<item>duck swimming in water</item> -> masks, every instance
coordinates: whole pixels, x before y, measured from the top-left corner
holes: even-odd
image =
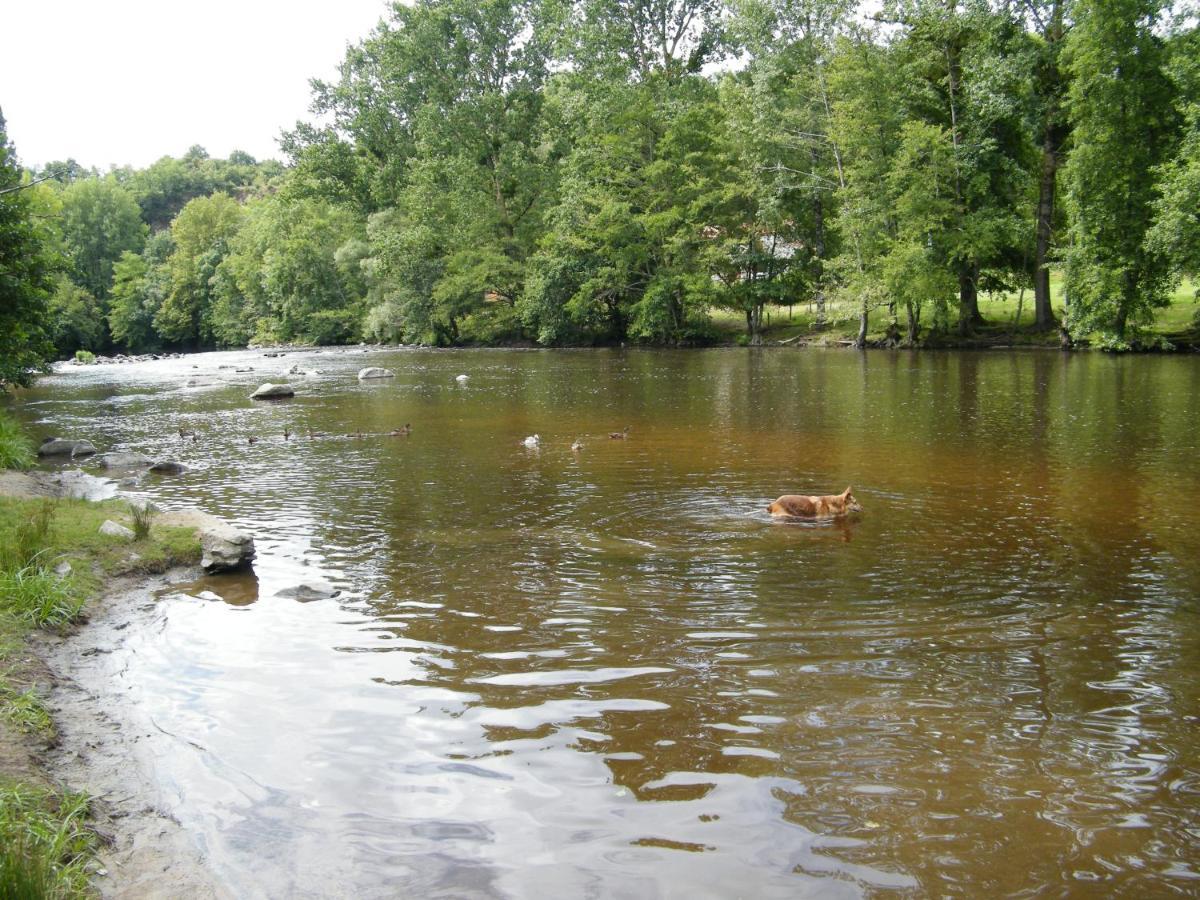
[[[534,434],[526,437],[523,441],[524,446],[531,449],[537,449],[540,445],[540,437],[538,434]]]
[[[622,432],[609,432],[609,439],[626,439],[630,431],[630,426],[627,425]]]

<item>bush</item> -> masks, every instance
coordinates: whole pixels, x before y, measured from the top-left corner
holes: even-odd
[[[16,421],[0,412],[0,469],[28,469],[34,464],[36,457],[34,444]]]
[[[76,351],[74,357],[76,361],[82,364],[91,364],[95,362],[96,358],[95,354],[87,350],[81,349]]]

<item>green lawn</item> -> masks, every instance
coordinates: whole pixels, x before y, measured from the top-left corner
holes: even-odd
[[[829,342],[848,341],[855,339],[858,327],[858,310],[850,305],[830,303],[827,309],[825,329],[817,330],[815,326],[815,309],[805,304],[790,307],[771,307],[766,314],[765,338],[769,343],[800,337]],[[1037,333],[1032,331],[1034,316],[1032,290],[1027,290],[1022,298],[1019,294],[982,294],[978,305],[986,323],[979,330],[981,336],[994,343],[1058,346],[1058,333]],[[1152,332],[1169,338],[1198,339],[1197,315],[1200,307],[1196,300],[1196,285],[1186,280],[1174,293],[1171,304],[1158,312]],[[741,313],[714,308],[711,313],[713,323],[723,340],[737,341],[745,333],[745,320]],[[869,321],[868,339],[880,339],[885,335],[890,316],[886,308],[872,310]],[[1051,297],[1056,316],[1062,317],[1061,276],[1056,273],[1051,276]],[[921,334],[927,334],[931,311],[925,310]],[[901,317],[900,328],[905,327]]]

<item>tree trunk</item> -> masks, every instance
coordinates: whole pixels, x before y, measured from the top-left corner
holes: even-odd
[[[1060,121],[1059,96],[1061,92],[1061,80],[1057,60],[1058,46],[1063,39],[1062,0],[1055,0],[1050,20],[1044,31],[1044,37],[1054,56],[1048,63],[1050,70],[1046,75],[1046,110],[1043,124],[1042,165],[1037,213],[1034,280],[1035,326],[1038,330],[1050,329],[1057,325],[1051,304],[1049,273],[1049,258],[1052,245],[1052,235],[1059,150],[1063,140],[1063,129]]]
[[[823,265],[826,251],[823,206],[821,195],[817,192],[813,197],[814,205],[813,211],[814,219],[814,252],[816,261],[815,268],[815,291],[816,315],[814,326],[819,329],[824,328],[826,321],[826,299],[823,287]],[[813,171],[817,170],[818,156],[815,146],[810,152],[813,164]]]
[[[958,328],[960,336],[966,336],[972,333],[975,325],[982,321],[978,307],[978,300],[977,281],[979,270],[978,264],[972,264],[960,271],[959,279],[960,295]]]
[[[864,300],[859,319],[859,330],[854,345],[855,349],[864,349],[866,346],[866,339],[868,328],[869,311],[865,299]]]

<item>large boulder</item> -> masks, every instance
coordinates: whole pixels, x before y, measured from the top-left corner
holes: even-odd
[[[357,376],[359,380],[363,380],[395,377],[393,371],[378,367],[367,367],[360,370]]]
[[[156,523],[163,526],[184,527],[194,528],[202,547],[201,566],[207,574],[241,570],[249,567],[255,556],[253,537],[216,516],[194,509],[165,511],[156,518]]]
[[[152,459],[140,453],[123,451],[107,453],[99,457],[99,463],[102,469],[144,469],[150,467],[153,463]]]
[[[57,438],[47,438],[40,446],[38,450],[38,456],[67,456],[74,457],[92,455],[96,453],[96,448],[89,441]]]
[[[154,463],[149,468],[150,472],[162,475],[178,475],[187,471],[187,467],[181,463],[171,460],[163,460]]]
[[[251,536],[224,521],[215,519],[198,529],[202,550],[201,568],[208,574],[237,570],[249,567],[255,556],[254,542]]]
[[[277,384],[267,383],[260,386],[249,398],[258,400],[290,398],[294,396],[294,390],[289,384]]]

